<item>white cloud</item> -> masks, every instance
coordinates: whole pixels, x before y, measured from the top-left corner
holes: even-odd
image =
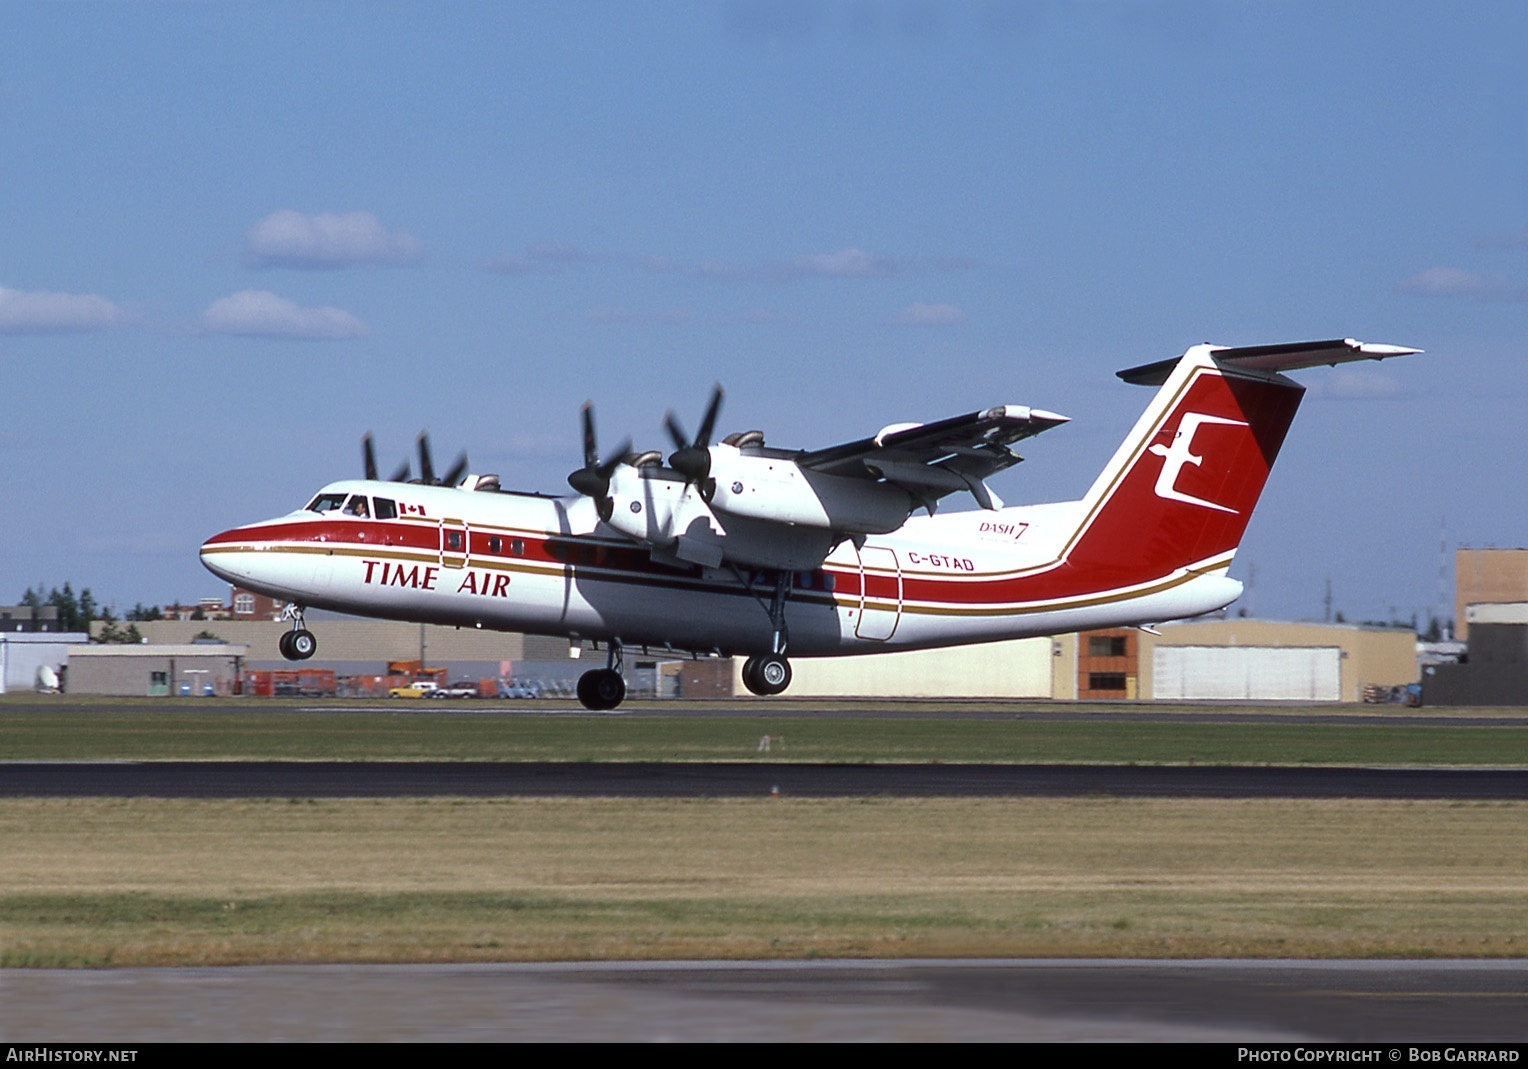
[[[893,276],[901,272],[904,266],[898,258],[868,253],[857,248],[849,247],[834,252],[810,256],[798,256],[787,265],[783,272],[791,277],[882,278]]]
[[[106,329],[120,324],[124,315],[116,304],[98,295],[16,290],[0,287],[0,333],[12,334],[77,333]]]
[[[358,265],[402,265],[416,262],[424,256],[424,245],[417,237],[403,230],[388,231],[374,214],[365,211],[309,214],[287,209],[273,212],[255,224],[245,234],[245,261],[255,267],[335,268]]]
[[[202,314],[202,324],[207,333],[320,340],[342,340],[365,336],[369,331],[365,324],[348,312],[332,307],[303,308],[292,301],[267,291],[246,290],[215,300]]]
[[[1403,279],[1396,284],[1396,291],[1404,294],[1428,297],[1465,297],[1481,300],[1508,301],[1528,301],[1528,286],[1501,276],[1487,276],[1464,269],[1452,267],[1433,267]]]
[[[966,320],[966,314],[958,307],[945,303],[930,303],[916,302],[900,310],[892,319],[893,326],[945,326],[959,324]]]

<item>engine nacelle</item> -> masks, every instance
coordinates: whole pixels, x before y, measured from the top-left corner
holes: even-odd
[[[711,476],[716,486],[710,507],[721,517],[732,516],[778,524],[814,527],[841,533],[887,534],[901,527],[916,504],[907,492],[891,484],[824,474],[800,468],[792,459],[743,454],[729,445],[712,446]]]

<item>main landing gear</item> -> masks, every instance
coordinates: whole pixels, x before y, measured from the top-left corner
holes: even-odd
[[[612,639],[608,644],[607,667],[588,671],[581,675],[577,684],[577,696],[582,706],[592,711],[608,711],[620,705],[626,694],[626,687],[622,672],[622,645],[618,639]]]
[[[758,696],[773,696],[784,692],[788,687],[792,678],[792,672],[788,661],[782,654],[771,654],[761,657],[750,657],[745,661],[742,671],[743,682],[749,691]]]
[[[792,671],[786,656],[788,637],[785,615],[785,606],[791,589],[792,573],[778,570],[774,575],[773,595],[766,609],[769,614],[772,628],[772,653],[760,656],[751,656],[745,661],[742,671],[743,682],[749,691],[758,696],[773,696],[783,693],[791,683]]]
[[[317,646],[316,637],[305,627],[304,608],[298,605],[290,604],[283,610],[282,620],[289,619],[293,621],[293,630],[283,633],[278,641],[278,648],[285,659],[292,661],[300,661],[310,659],[316,652]]]

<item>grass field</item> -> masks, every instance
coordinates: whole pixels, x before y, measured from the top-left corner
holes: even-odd
[[[0,965],[8,967],[328,961],[456,961],[839,956],[1518,956],[1528,947],[1528,805],[1509,803],[1097,800],[441,800],[231,801],[22,799],[0,803]]]
[[[1528,804],[1514,802],[1050,799],[691,800],[595,799],[182,800],[0,799],[0,967],[338,961],[464,961],[856,956],[1522,956],[1528,947]],[[957,761],[1051,761],[1528,765],[1528,731],[1521,727],[1383,721],[1367,725],[957,719],[861,719],[795,715],[625,716],[252,712],[240,704],[166,714],[110,708],[39,713],[0,706],[0,760],[317,759]],[[763,733],[777,739],[769,756],[756,753]]]
[[[41,712],[0,709],[0,760],[454,760],[906,762],[910,761],[1028,763],[1076,762],[1141,763],[1460,765],[1528,767],[1528,728],[1521,721],[1486,726],[1385,721],[1368,724],[1239,723],[1197,718],[1184,722],[1136,722],[1123,719],[1063,721],[926,716],[919,718],[863,718],[791,715],[786,706],[768,705],[757,715],[673,716],[548,715],[402,711],[383,705],[377,712],[267,712],[244,704],[184,712],[141,712],[102,705],[101,711]],[[758,741],[766,733],[774,740],[768,755],[759,755]]]

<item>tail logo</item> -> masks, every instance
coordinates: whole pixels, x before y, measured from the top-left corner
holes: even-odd
[[[1163,459],[1163,465],[1154,487],[1156,495],[1161,498],[1234,514],[1236,510],[1183,493],[1175,487],[1185,465],[1201,466],[1204,457],[1192,453],[1193,438],[1199,427],[1206,423],[1246,427],[1246,422],[1199,413],[1189,412],[1183,415],[1171,446],[1153,445],[1147,451]]]

